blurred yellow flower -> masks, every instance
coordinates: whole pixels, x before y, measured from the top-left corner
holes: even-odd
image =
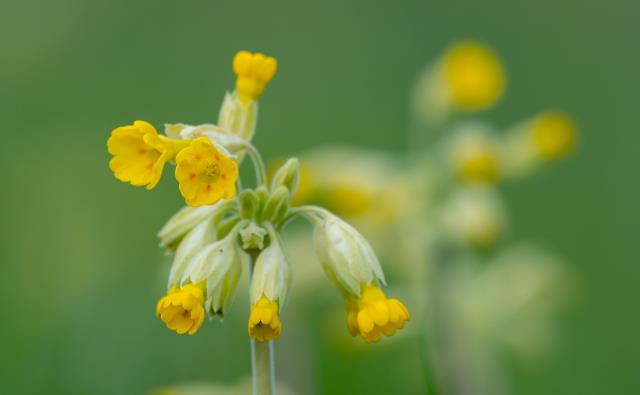
[[[477,181],[487,183],[494,183],[499,179],[500,174],[497,143],[490,134],[482,130],[471,127],[472,128],[462,130],[453,140],[451,157],[457,176],[462,179],[469,181]]]
[[[492,106],[502,97],[505,87],[505,79],[503,67],[495,53],[488,47],[480,43],[472,41],[464,41],[455,44],[447,49],[442,64],[444,75],[449,87],[452,99],[456,106],[468,110],[481,110]]]
[[[235,185],[239,172],[237,163],[219,150],[206,137],[201,137],[192,141],[190,145],[179,153],[176,158],[177,167],[174,174],[179,183],[179,189],[187,204],[193,206],[210,205],[223,198],[227,199],[232,197],[235,193]]]
[[[576,139],[576,128],[574,123],[569,116],[561,112],[545,112],[534,119],[531,126],[531,131],[536,150],[540,156],[550,159],[554,159],[562,156],[568,153],[572,148]]]
[[[204,320],[205,312],[203,307],[204,295],[204,284],[202,283],[197,285],[189,284],[179,288],[177,287],[171,289],[168,294],[159,300],[156,309],[156,315],[166,324],[168,328],[175,331],[179,334],[183,334],[187,333],[191,335],[195,334],[202,325]]]
[[[154,188],[160,179],[165,163],[170,160],[174,160],[177,153],[188,145],[190,141],[172,139],[158,134],[155,128],[150,124],[144,121],[136,121],[131,125],[124,126],[114,129],[107,143],[108,151],[113,156],[108,165],[118,180],[129,183],[135,186],[144,186],[148,189]]]
[[[252,307],[248,323],[248,332],[250,337],[261,342],[273,340],[280,336],[282,326],[278,314],[279,307],[277,302],[270,301],[264,294]]]
[[[388,299],[378,287],[372,284],[363,287],[360,298],[356,299],[351,298],[346,300],[347,310],[347,322],[349,331],[353,337],[360,334],[366,342],[376,342],[380,340],[383,335],[390,336],[394,335],[396,331],[403,328],[405,321],[410,320],[410,315],[406,307],[398,299]]]
[[[277,70],[277,62],[275,58],[266,56],[260,53],[253,53],[246,51],[240,51],[235,56],[233,62],[233,69],[237,77],[236,86],[236,90],[241,101],[246,105],[261,95],[266,85],[274,76]]]

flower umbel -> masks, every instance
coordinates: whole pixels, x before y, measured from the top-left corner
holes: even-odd
[[[272,79],[276,72],[277,68],[277,60],[259,53],[251,53],[247,51],[239,51],[236,55],[233,61],[233,69],[237,76],[236,86],[236,90],[241,101],[246,105],[261,95],[267,83]]]
[[[352,336],[360,335],[366,342],[376,342],[380,340],[383,335],[388,336],[394,335],[396,331],[404,327],[404,323],[410,319],[410,315],[407,309],[399,300],[387,298],[381,290],[376,286],[372,284],[370,285],[363,285],[360,298],[346,298],[348,329]]]
[[[109,153],[114,156],[109,163],[110,168],[118,180],[129,183],[135,186],[144,186],[148,189],[154,188],[160,179],[165,163],[170,160],[174,160],[177,153],[189,144],[189,141],[171,139],[167,137],[159,135],[152,125],[144,121],[136,121],[131,125],[124,126],[114,129],[107,143]]]
[[[204,297],[204,285],[188,284],[182,287],[176,287],[171,289],[166,296],[162,297],[159,301],[156,308],[156,315],[166,324],[168,328],[175,331],[179,334],[183,334],[187,333],[191,335],[195,334],[202,325],[204,320],[205,312],[203,307]]]
[[[279,307],[277,302],[271,301],[264,295],[251,307],[251,311],[248,323],[248,330],[249,336],[261,342],[273,340],[280,336],[282,326],[278,315]]]
[[[188,205],[197,206],[213,204],[223,198],[230,199],[235,193],[235,184],[239,172],[237,163],[214,146],[209,139],[202,137],[195,140],[177,155],[176,160],[177,166],[175,172],[176,178],[179,183],[179,189]]]

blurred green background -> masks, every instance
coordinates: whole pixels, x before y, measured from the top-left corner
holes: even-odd
[[[410,1],[236,2],[194,1],[3,1],[0,5],[0,111],[3,137],[0,148],[4,187],[0,195],[0,235],[3,314],[0,335],[0,394],[143,394],[153,388],[188,380],[230,382],[250,374],[245,297],[239,297],[224,324],[208,323],[196,337],[178,337],[154,317],[154,304],[163,291],[168,261],[157,247],[156,230],[183,204],[171,177],[165,177],[152,193],[117,182],[109,171],[106,140],[112,128],[143,118],[158,126],[165,122],[214,123],[225,90],[233,87],[230,59],[238,49],[261,51],[277,57],[281,68],[261,102],[260,124],[255,143],[267,157],[290,155],[321,144],[341,142],[405,153],[409,120],[409,92],[418,72],[452,40],[472,37],[493,45],[505,61],[510,83],[505,100],[488,116],[502,127],[552,106],[573,112],[581,127],[581,145],[574,156],[522,183],[507,185],[506,193],[517,238],[538,240],[568,260],[581,277],[583,292],[579,307],[561,319],[558,347],[553,356],[538,367],[511,363],[515,394],[571,394],[638,393],[638,257],[638,166],[637,97],[640,66],[638,4],[630,1]],[[419,347],[413,339],[346,352],[333,344],[325,328],[332,323],[327,306],[340,303],[336,292],[286,310],[283,319],[293,321],[277,346],[278,376],[300,393],[423,393]],[[301,338],[311,340],[309,350],[293,347]]]

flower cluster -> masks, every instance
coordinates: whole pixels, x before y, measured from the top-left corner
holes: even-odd
[[[428,359],[438,365],[432,368],[443,376],[430,381],[441,387],[429,393],[500,393],[492,385],[494,372],[478,371],[479,367],[496,365],[497,349],[508,350],[523,357],[533,349],[544,349],[553,313],[561,309],[567,296],[556,289],[560,283],[570,289],[570,274],[554,256],[541,248],[509,240],[509,217],[499,188],[502,183],[517,180],[569,154],[576,144],[577,128],[571,117],[561,111],[548,110],[507,127],[497,127],[478,117],[479,113],[490,109],[500,101],[507,86],[502,64],[493,50],[481,43],[466,41],[451,46],[419,76],[414,92],[413,113],[416,123],[410,139],[412,153],[400,157],[353,148],[329,147],[302,155],[302,175],[297,202],[320,204],[337,211],[351,222],[381,225],[366,227],[367,237],[375,241],[381,256],[394,262],[393,273],[406,292],[423,304],[415,310],[428,320],[427,332],[421,334],[430,346]],[[395,319],[404,317],[405,311],[391,299],[381,300],[377,289],[361,288],[362,297],[356,301],[347,298],[349,330],[372,340],[396,330]],[[335,281],[352,292],[358,285],[334,275]],[[362,271],[358,264],[351,266],[354,272]],[[458,388],[460,382],[469,383],[468,388]],[[334,200],[337,190],[343,199]]]
[[[159,233],[161,247],[174,254],[168,281],[168,293],[157,302],[156,313],[168,328],[180,334],[195,334],[203,324],[205,315],[222,317],[227,313],[243,272],[250,275],[250,297],[251,309],[248,319],[248,335],[259,342],[270,341],[280,336],[283,326],[280,316],[290,289],[291,268],[283,242],[283,228],[295,217],[305,217],[313,226],[317,254],[328,277],[343,295],[345,300],[348,329],[352,335],[359,335],[367,342],[379,341],[383,335],[392,336],[410,317],[408,310],[400,301],[386,297],[381,288],[385,283],[383,271],[371,246],[357,230],[326,209],[316,206],[296,206],[291,203],[299,183],[301,166],[296,158],[291,158],[278,167],[269,181],[260,154],[251,142],[256,128],[258,105],[257,100],[277,71],[276,59],[261,54],[241,51],[233,59],[233,69],[237,77],[235,91],[225,94],[217,124],[190,125],[178,123],[165,125],[165,135],[160,135],[151,124],[141,121],[115,129],[107,143],[111,156],[110,167],[118,180],[151,189],[158,183],[167,162],[175,164],[175,176],[186,205],[169,220]],[[246,155],[253,162],[257,180],[255,188],[240,188],[238,168]]]

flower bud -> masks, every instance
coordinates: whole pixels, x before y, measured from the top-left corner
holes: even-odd
[[[256,193],[253,190],[247,189],[239,194],[238,200],[240,216],[245,219],[251,219],[256,217],[260,209],[260,202]]]
[[[217,234],[214,223],[213,218],[209,217],[191,230],[186,235],[180,243],[177,248],[173,263],[170,271],[169,278],[168,287],[173,288],[178,284],[182,277],[186,268],[196,254],[205,246],[215,241],[217,237]]]
[[[374,251],[364,237],[354,228],[339,218],[328,213],[324,218],[314,221],[314,240],[316,253],[328,276],[343,293],[359,297],[362,285],[368,285],[376,281],[385,284],[384,274]]]
[[[276,224],[280,223],[286,215],[290,206],[290,192],[286,187],[280,186],[268,197],[261,215],[261,219]]]
[[[253,101],[245,105],[239,98],[236,92],[231,93],[226,93],[219,113],[218,122],[219,127],[226,131],[236,135],[246,142],[250,143],[255,132],[258,113],[258,106],[257,102]]]
[[[210,206],[204,206],[196,207],[186,206],[173,215],[160,231],[157,236],[161,239],[160,247],[170,250],[175,250],[177,246],[185,235],[188,232],[207,218],[213,217],[217,220],[219,215],[224,214],[229,203],[225,201],[220,201],[215,204]]]
[[[242,248],[246,250],[260,250],[264,249],[264,243],[267,232],[263,227],[257,225],[255,222],[251,221],[248,225],[241,229],[239,232],[242,242]]]
[[[290,274],[290,265],[282,248],[278,235],[274,232],[270,232],[270,245],[262,251],[255,262],[250,289],[250,297],[252,305],[257,303],[264,294],[271,301],[277,301],[281,308],[284,304],[289,290]]]
[[[225,238],[208,245],[197,254],[193,258],[184,272],[181,283],[199,283],[204,282],[206,286],[207,297],[205,303],[205,307],[210,314],[218,315],[223,317],[233,298],[242,270],[243,263],[248,259],[248,255],[240,249],[236,241],[237,233],[235,229]]]
[[[271,185],[271,192],[275,191],[278,187],[283,186],[287,188],[291,196],[295,193],[297,186],[299,182],[300,174],[300,164],[298,158],[290,158],[287,162],[278,169],[274,175]]]

